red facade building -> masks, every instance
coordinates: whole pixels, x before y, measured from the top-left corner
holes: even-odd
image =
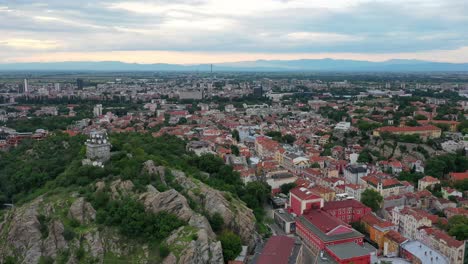
[[[313,209],[318,209],[324,206],[324,202],[323,198],[313,193],[308,189],[304,187],[298,187],[291,190],[290,189],[289,206],[290,212],[296,214],[297,216],[301,215],[306,211]]]
[[[338,218],[344,222],[350,224],[350,223],[360,221],[362,217],[366,215],[371,212],[371,209],[360,202],[351,198],[350,200],[337,201],[325,202],[324,206],[322,209],[331,215]]]
[[[345,264],[346,263],[370,263],[370,251],[363,247],[363,243],[364,235],[360,233],[344,222],[337,218],[330,215],[324,211],[319,209],[317,210],[311,210],[298,217],[296,221],[296,232],[302,239],[304,244],[314,252],[324,251],[329,255],[334,258],[336,262]]]

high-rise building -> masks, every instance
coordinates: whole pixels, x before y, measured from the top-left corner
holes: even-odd
[[[93,109],[93,113],[94,117],[98,117],[102,115],[102,113],[103,109],[102,104],[99,104],[95,105]]]
[[[54,86],[55,91],[60,91],[60,83],[55,83]]]
[[[255,87],[253,90],[253,95],[256,97],[261,97],[263,94],[263,90],[262,86],[257,86],[259,87]]]
[[[84,86],[84,82],[83,79],[77,79],[77,89],[79,90],[83,90]]]
[[[24,87],[23,91],[24,93],[28,93],[29,92],[28,81],[27,79],[24,79]]]

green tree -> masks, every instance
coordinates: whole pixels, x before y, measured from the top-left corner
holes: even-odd
[[[238,156],[239,156],[240,152],[238,147],[236,145],[232,145],[230,146],[231,152],[232,154]]]
[[[320,164],[316,162],[314,162],[311,166],[311,168],[320,168]]]
[[[293,183],[287,183],[283,184],[280,186],[281,192],[285,194],[289,194],[290,190],[296,187],[297,186],[296,183],[292,182]]]
[[[366,189],[361,195],[361,202],[365,205],[371,208],[374,212],[380,209],[383,198],[380,194],[380,193],[374,190],[370,189]]]
[[[212,228],[214,232],[218,232],[221,231],[224,225],[224,220],[220,213],[218,211],[211,216],[209,217],[209,221]]]
[[[231,260],[233,260],[239,255],[242,250],[242,243],[240,237],[233,233],[233,232],[226,230],[218,237],[221,243],[222,247],[223,254],[225,262],[227,262]]]
[[[458,215],[451,217],[448,222],[448,234],[457,238],[457,240],[461,240],[462,241],[468,239],[468,218],[465,216],[461,215]]]
[[[239,131],[236,129],[234,129],[231,134],[233,139],[234,139],[238,142],[240,142],[240,138]]]
[[[371,163],[373,160],[372,155],[371,155],[369,150],[367,149],[365,149],[359,153],[359,156],[357,161],[361,163]]]
[[[283,136],[281,142],[289,144],[291,144],[295,142],[296,138],[295,136],[290,134],[287,134]]]

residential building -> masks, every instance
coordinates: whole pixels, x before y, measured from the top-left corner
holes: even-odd
[[[356,164],[352,164],[347,166],[346,166],[344,170],[344,176],[347,182],[347,183],[354,184],[359,184],[360,179],[365,176],[367,176],[369,172],[367,166],[365,165]]]
[[[388,175],[381,174],[379,175],[373,174],[375,175],[369,175],[361,178],[362,182],[364,183],[370,188],[380,193],[384,198],[395,195],[398,195],[401,187],[404,186],[398,180]]]
[[[430,186],[432,188],[434,185],[439,184],[440,184],[440,180],[437,179],[431,176],[426,176],[418,180],[418,191],[421,191],[426,189],[426,188]]]
[[[457,240],[443,231],[435,228],[420,228],[417,239],[421,241],[425,244],[434,249],[440,252],[449,259],[451,264],[464,264],[465,246],[465,241],[461,241]]]
[[[345,187],[345,192],[349,195],[347,196],[352,197],[358,201],[362,200],[361,199],[361,195],[362,193],[366,188],[365,186],[356,184],[346,184]]]
[[[449,180],[453,182],[458,181],[460,181],[468,179],[468,171],[464,172],[453,172],[449,173]]]
[[[416,209],[408,207],[398,208],[400,207],[395,207],[392,211],[392,220],[393,224],[397,225],[399,232],[404,236],[411,239],[415,239],[419,228],[424,226],[427,227],[432,227],[432,219],[429,214],[421,210]]]
[[[384,246],[384,237],[386,233],[392,230],[396,232],[397,228],[392,222],[384,220],[378,217],[372,213],[369,213],[364,216],[360,220],[369,234],[370,239],[378,245],[380,250],[383,250]]]
[[[95,105],[93,109],[93,113],[94,117],[98,117],[102,115],[103,111],[103,107],[102,104],[99,104]]]
[[[466,217],[468,217],[468,209],[464,208],[453,208],[449,207],[444,210],[445,216],[446,214],[447,219],[449,219],[454,216],[457,215],[462,215]]]
[[[257,137],[255,141],[255,149],[259,157],[274,157],[276,151],[279,147],[279,143],[267,137],[261,136],[262,137]]]
[[[394,230],[391,230],[386,233],[385,234],[383,240],[383,255],[389,257],[395,257],[400,255],[400,248],[401,244],[407,241],[408,241],[408,239],[404,237],[398,232]]]
[[[326,187],[318,185],[316,185],[314,186],[309,188],[309,192],[310,191],[320,196],[321,197],[327,202],[335,200],[335,197],[336,193],[333,189]]]
[[[463,193],[452,188],[448,187],[442,187],[442,190],[441,190],[443,198],[448,199],[449,199],[450,196],[461,197],[459,198],[463,197]]]
[[[438,252],[421,242],[416,240],[408,241],[402,244],[401,245],[401,250],[400,255],[409,261],[413,264],[425,264],[429,263],[446,264],[450,263],[448,259],[444,256]]]

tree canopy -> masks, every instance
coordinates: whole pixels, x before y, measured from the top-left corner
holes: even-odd
[[[366,190],[362,192],[361,197],[361,202],[365,205],[371,208],[374,212],[380,209],[383,198],[380,194],[380,193],[374,190],[370,189],[366,189]]]

